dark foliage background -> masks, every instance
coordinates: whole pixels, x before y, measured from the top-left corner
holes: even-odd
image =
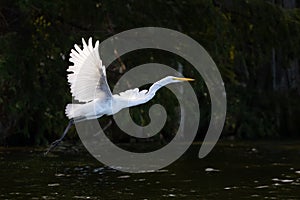
[[[255,0],[251,1],[242,0],[238,1],[178,0],[157,0],[147,1],[131,0],[127,1],[109,0],[97,0],[79,1],[1,0],[0,6],[0,145],[37,145],[46,144],[59,136],[67,123],[64,113],[65,105],[72,100],[66,78],[66,70],[69,64],[68,60],[69,52],[75,43],[80,43],[82,37],[87,38],[91,36],[101,41],[116,33],[133,28],[148,26],[165,27],[183,32],[199,42],[210,54],[218,66],[226,85],[228,105],[227,119],[222,137],[232,136],[236,138],[292,138],[299,137],[300,119],[300,107],[299,103],[300,85],[299,56],[300,46],[300,11],[296,2],[292,0],[272,1]],[[204,135],[209,120],[210,104],[205,85],[197,73],[186,62],[164,52],[150,51],[148,52],[138,52],[123,57],[107,69],[111,86],[115,83],[121,75],[134,66],[151,61],[161,62],[177,69],[178,60],[185,65],[184,74],[189,76],[196,77],[198,81],[193,85],[200,99],[201,121],[198,140]],[[172,120],[176,119],[176,102],[171,104],[169,98],[174,98],[170,92],[163,90],[153,101],[165,104]],[[143,106],[137,111],[133,110],[132,114],[137,123],[143,125],[149,122],[147,112],[151,103]],[[177,126],[173,123],[167,123],[163,131],[165,138],[171,138],[176,131]],[[117,128],[109,130],[116,141],[121,141],[127,136],[116,134]]]

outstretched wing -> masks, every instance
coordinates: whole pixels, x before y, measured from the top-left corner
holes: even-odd
[[[74,99],[83,102],[88,102],[93,100],[97,98],[111,98],[112,95],[106,79],[106,72],[104,64],[103,66],[99,54],[98,49],[99,45],[99,41],[96,41],[95,47],[93,47],[92,38],[89,37],[88,46],[83,38],[82,40],[83,48],[82,50],[78,45],[74,44],[74,49],[71,50],[70,57],[69,61],[75,65],[69,66],[68,71],[73,73],[68,74],[68,81],[71,86],[71,92]]]

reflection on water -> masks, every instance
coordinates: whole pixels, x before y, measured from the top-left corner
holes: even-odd
[[[294,142],[252,143],[219,142],[212,152],[204,159],[197,158],[200,145],[194,144],[184,156],[167,168],[154,172],[142,174],[132,174],[120,172],[104,166],[85,152],[73,154],[55,153],[51,154],[47,157],[42,157],[43,151],[23,149],[0,149],[0,199],[146,199],[248,199],[300,199],[300,145]]]

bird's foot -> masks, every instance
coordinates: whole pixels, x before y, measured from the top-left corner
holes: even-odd
[[[52,149],[53,149],[59,145],[62,140],[63,139],[59,139],[55,141],[51,143],[51,144],[49,148],[44,154],[45,157]]]

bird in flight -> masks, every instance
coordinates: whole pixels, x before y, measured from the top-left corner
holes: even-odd
[[[46,154],[60,143],[72,125],[77,122],[99,118],[104,115],[112,115],[118,112],[124,108],[130,107],[145,103],[152,99],[160,88],[168,84],[173,83],[187,81],[193,81],[195,79],[170,76],[168,76],[156,82],[147,90],[140,90],[137,88],[127,90],[118,94],[112,94],[107,82],[106,73],[106,69],[100,58],[99,51],[99,41],[96,41],[95,46],[93,46],[92,38],[89,38],[88,43],[82,38],[82,43],[83,47],[82,49],[76,44],[74,45],[74,49],[71,50],[69,61],[73,63],[68,69],[68,80],[73,98],[80,103],[67,104],[65,111],[66,116],[70,119],[69,123],[60,139],[53,142],[45,154]]]

